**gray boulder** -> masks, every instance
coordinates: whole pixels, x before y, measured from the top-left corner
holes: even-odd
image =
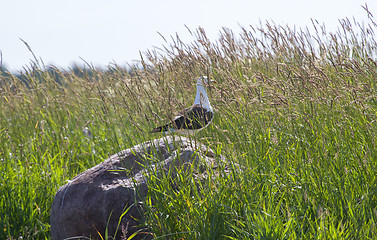
[[[141,223],[143,219],[143,209],[141,203],[144,199],[148,191],[147,180],[149,171],[153,170],[154,174],[163,171],[173,171],[178,168],[185,168],[194,164],[200,177],[205,177],[205,171],[208,167],[216,169],[218,161],[224,161],[224,157],[216,158],[213,151],[200,143],[192,141],[184,137],[178,136],[174,137],[166,137],[143,143],[118,153],[96,166],[78,175],[68,183],[60,188],[54,198],[52,206],[50,219],[52,240],[57,240],[69,238],[80,239],[101,239],[101,235],[105,240],[105,231],[107,227],[109,239],[125,239],[134,233],[138,232],[134,239],[152,239],[152,234],[142,228]],[[126,209],[128,210],[121,218]]]

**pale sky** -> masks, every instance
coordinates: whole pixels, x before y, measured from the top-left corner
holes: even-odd
[[[143,52],[154,47],[161,47],[164,42],[158,32],[168,39],[177,33],[186,44],[193,41],[185,26],[186,25],[193,31],[200,26],[204,29],[211,40],[216,40],[222,27],[230,28],[236,33],[240,31],[240,26],[259,26],[259,22],[267,20],[273,21],[277,24],[301,27],[311,25],[311,18],[325,24],[328,30],[335,30],[338,25],[338,19],[354,17],[361,22],[367,22],[367,14],[361,6],[367,4],[370,11],[377,19],[377,0],[242,0],[225,1],[221,0],[193,0],[189,1],[157,0],[106,0],[0,0],[0,49],[2,57],[2,62],[11,72],[17,72],[27,65],[33,57],[21,39],[28,43],[37,57],[42,59],[47,66],[51,64],[66,69],[76,63],[83,64],[82,58],[93,65],[105,67],[114,62],[120,65],[132,64],[139,60],[139,51]]]

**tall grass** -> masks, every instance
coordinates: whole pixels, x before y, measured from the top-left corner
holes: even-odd
[[[148,130],[172,117],[179,110],[192,104],[195,92],[195,78],[207,74],[218,82],[209,89],[211,102],[216,111],[214,123],[194,137],[227,157],[228,169],[221,165],[217,173],[212,171],[199,183],[195,181],[195,171],[179,172],[173,187],[167,176],[150,176],[149,193],[145,201],[146,215],[145,224],[158,239],[304,239],[373,239],[377,237],[376,182],[377,157],[376,146],[376,113],[377,45],[375,39],[376,25],[372,17],[369,23],[362,24],[346,19],[340,21],[339,31],[332,33],[327,32],[325,26],[313,21],[313,25],[305,29],[269,24],[245,27],[238,36],[228,29],[223,29],[218,40],[212,43],[201,28],[191,33],[197,39],[191,43],[184,43],[177,37],[161,49],[146,52],[141,59],[142,70],[134,69],[132,76],[123,68],[112,64],[107,71],[100,71],[89,65],[79,73],[49,68],[36,61],[23,70],[22,81],[10,73],[1,75],[0,127],[0,238],[49,238],[49,211],[55,191],[77,174],[98,163],[120,150],[159,136],[148,134]]]

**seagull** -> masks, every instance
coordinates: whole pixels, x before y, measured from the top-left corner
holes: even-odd
[[[178,133],[188,135],[194,134],[208,126],[212,122],[214,115],[213,109],[210,104],[204,85],[209,85],[209,82],[215,82],[214,80],[210,80],[205,76],[203,76],[198,78],[196,85],[197,85],[197,90],[195,99],[194,104],[190,107],[185,109],[170,122],[162,126],[153,129],[150,133],[161,132],[165,134],[174,133]]]

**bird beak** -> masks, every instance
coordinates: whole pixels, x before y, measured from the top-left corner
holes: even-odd
[[[217,80],[215,80],[211,78],[208,82],[208,87],[211,92],[212,84],[218,83],[215,81]]]

